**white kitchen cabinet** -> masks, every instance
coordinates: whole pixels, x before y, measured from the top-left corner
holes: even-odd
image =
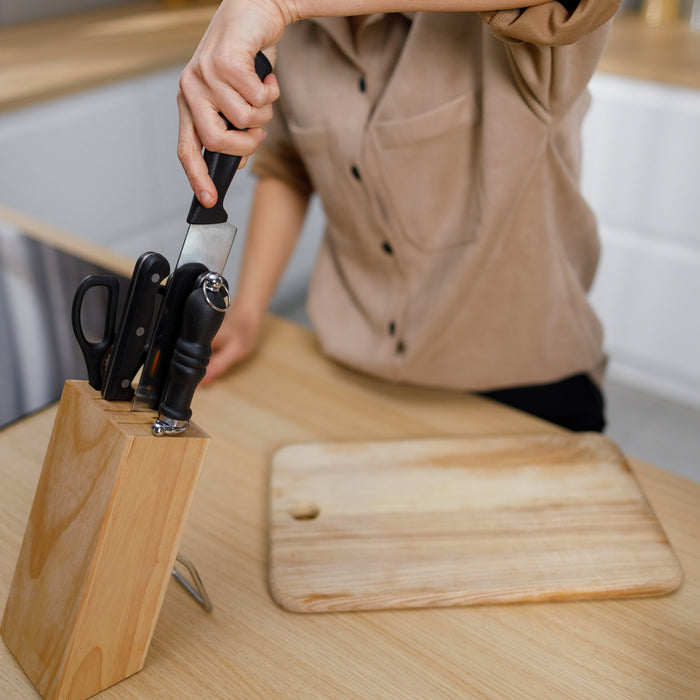
[[[144,250],[158,250],[174,264],[187,226],[185,220],[192,194],[176,155],[178,117],[175,100],[180,67],[2,114],[0,114],[0,203],[48,223],[135,258]],[[300,303],[303,299],[321,233],[321,215],[315,205],[302,239],[273,304],[278,311]],[[234,284],[241,256],[254,182],[246,168],[236,175],[225,204],[231,221],[240,228],[226,272],[229,281]]]
[[[584,126],[584,164],[582,186],[598,217],[602,243],[602,261],[592,292],[592,300],[605,325],[605,345],[610,357],[609,376],[691,405],[700,405],[700,190],[700,91],[635,80],[599,73],[590,84],[593,102]]]
[[[145,118],[149,88],[158,88],[161,82],[154,77],[41,103],[36,106],[0,114],[0,202],[57,226],[99,242],[106,243],[131,231],[151,215],[162,211],[154,170],[165,165],[154,163],[149,119]]]

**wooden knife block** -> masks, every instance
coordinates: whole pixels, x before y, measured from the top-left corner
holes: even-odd
[[[182,436],[154,437],[150,430],[154,417],[151,412],[132,412],[127,402],[106,402],[86,382],[68,381],[64,388],[28,522],[0,630],[3,639],[41,695],[47,699],[85,699],[142,669],[171,573],[183,529],[210,438],[193,423]]]

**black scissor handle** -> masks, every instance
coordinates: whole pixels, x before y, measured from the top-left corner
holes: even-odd
[[[82,280],[75,292],[72,307],[72,323],[75,336],[85,359],[90,386],[97,390],[101,389],[103,381],[102,371],[104,358],[114,341],[117,305],[119,289],[119,282],[116,277],[103,275],[89,275]],[[82,305],[86,292],[95,287],[106,287],[108,295],[103,336],[99,341],[93,342],[88,341],[83,331],[81,317]]]

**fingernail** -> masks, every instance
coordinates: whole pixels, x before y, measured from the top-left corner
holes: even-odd
[[[214,202],[213,198],[208,191],[205,190],[200,192],[199,196],[199,200],[203,206],[208,207],[212,206]]]

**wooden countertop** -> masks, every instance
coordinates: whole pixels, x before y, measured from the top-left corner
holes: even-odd
[[[185,64],[194,51],[209,22],[217,4],[209,0],[188,0],[184,2],[159,2],[148,0],[130,5],[84,12],[55,19],[0,28],[0,112],[158,70]]]
[[[690,88],[700,89],[700,32],[691,31],[688,24],[680,21],[657,27],[647,25],[641,17],[629,14],[622,14],[614,19],[608,44],[599,66],[600,71],[638,79],[652,81]]]
[[[158,2],[148,0],[112,9],[102,9],[53,20],[36,22],[0,29],[0,112],[161,69],[182,65],[190,58],[217,5],[210,0],[182,0],[178,2]],[[637,16],[621,15],[614,22],[607,50],[600,67],[601,71],[700,89],[700,34],[691,32],[684,23],[658,28],[647,27]]]
[[[305,615],[285,612],[270,599],[266,583],[268,474],[272,452],[286,444],[327,440],[364,440],[505,434],[554,431],[548,424],[477,397],[390,385],[353,373],[323,358],[311,333],[272,316],[266,321],[262,351],[222,381],[199,389],[193,406],[195,419],[213,438],[179,551],[195,561],[213,602],[215,611],[208,615],[173,581],[169,587],[144,670],[98,696],[105,699],[185,698],[394,698],[533,697],[606,698],[692,697],[700,685],[700,485],[649,465],[633,461],[634,469],[682,564],[685,581],[676,593],[658,598]],[[4,606],[56,410],[51,408],[0,431],[0,605]],[[5,646],[0,643],[0,696],[19,700],[38,697]]]

